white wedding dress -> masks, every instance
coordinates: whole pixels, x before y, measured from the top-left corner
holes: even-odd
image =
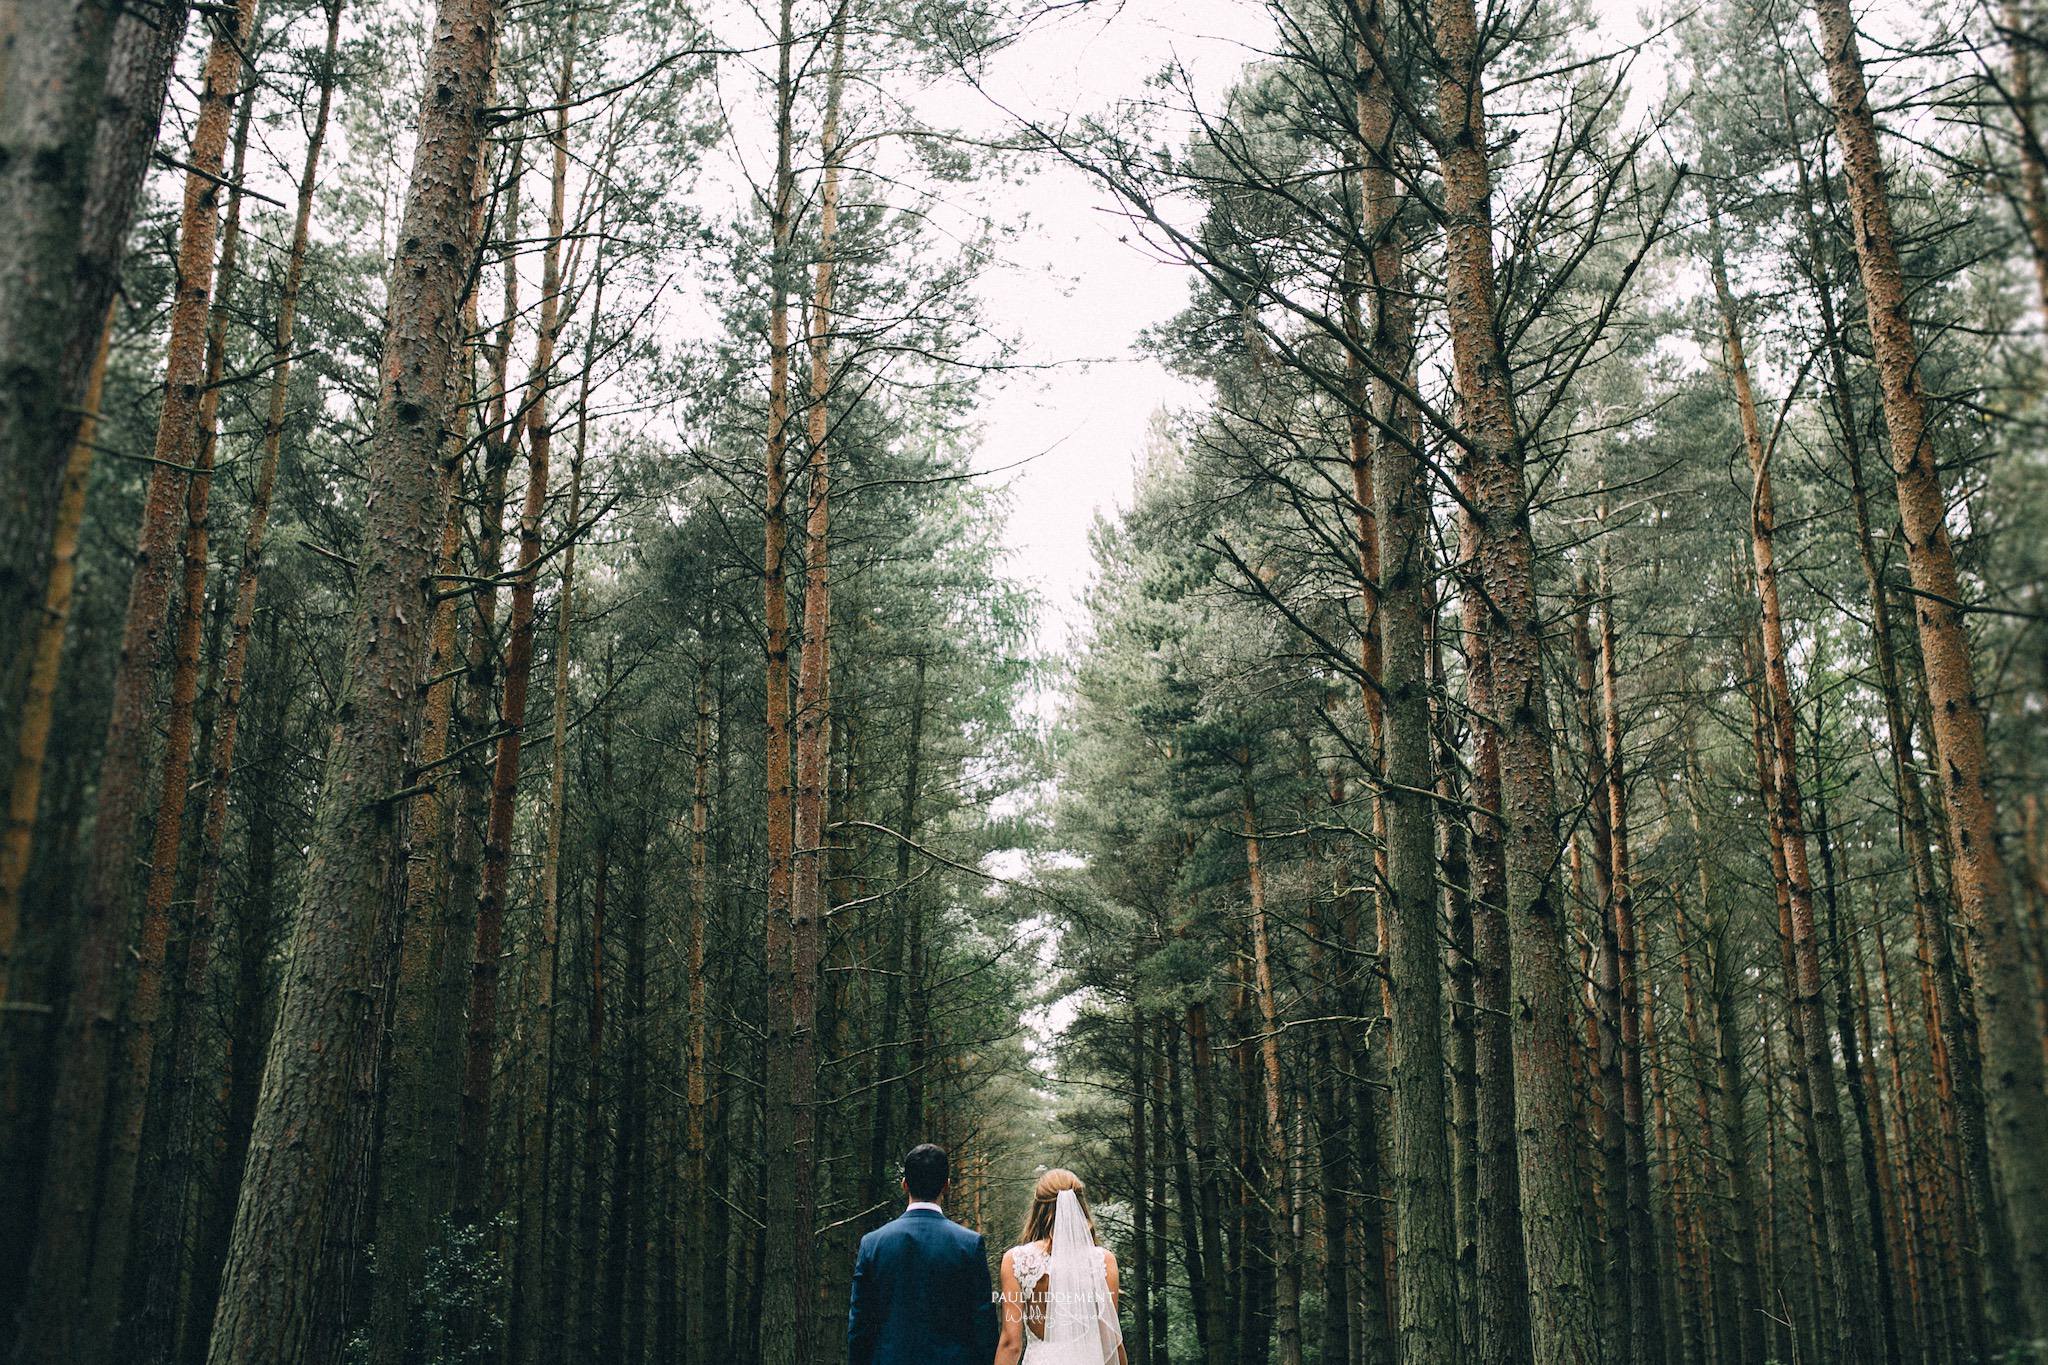
[[[1026,1301],[1036,1300],[1039,1284],[1045,1284],[1043,1337],[1034,1332],[1027,1321],[1023,1365],[1118,1365],[1122,1339],[1116,1310],[1107,1284],[1107,1251],[1094,1244],[1087,1218],[1072,1190],[1059,1193],[1050,1248],[1031,1242],[1010,1249],[1011,1265]]]

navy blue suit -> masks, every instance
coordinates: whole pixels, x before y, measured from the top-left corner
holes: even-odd
[[[848,1327],[849,1365],[990,1365],[996,1349],[998,1329],[983,1235],[956,1224],[934,1209],[913,1209],[862,1239],[854,1271]]]

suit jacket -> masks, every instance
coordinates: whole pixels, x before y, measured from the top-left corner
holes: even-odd
[[[854,1271],[848,1329],[849,1365],[990,1365],[996,1349],[998,1326],[983,1235],[954,1223],[934,1209],[913,1209],[862,1239]]]

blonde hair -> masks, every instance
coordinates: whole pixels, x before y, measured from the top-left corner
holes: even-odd
[[[1061,1168],[1053,1168],[1044,1172],[1036,1182],[1032,1201],[1026,1212],[1020,1244],[1049,1241],[1052,1236],[1058,1196],[1062,1191],[1073,1191],[1088,1222],[1090,1241],[1095,1241],[1095,1229],[1084,1182],[1072,1171]]]

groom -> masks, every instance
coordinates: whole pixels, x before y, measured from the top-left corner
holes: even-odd
[[[983,1236],[949,1220],[940,1207],[948,1182],[948,1155],[937,1145],[923,1144],[910,1151],[902,1162],[902,1187],[909,1202],[902,1216],[862,1238],[854,1271],[848,1331],[849,1365],[987,1365],[994,1357],[998,1330]]]

